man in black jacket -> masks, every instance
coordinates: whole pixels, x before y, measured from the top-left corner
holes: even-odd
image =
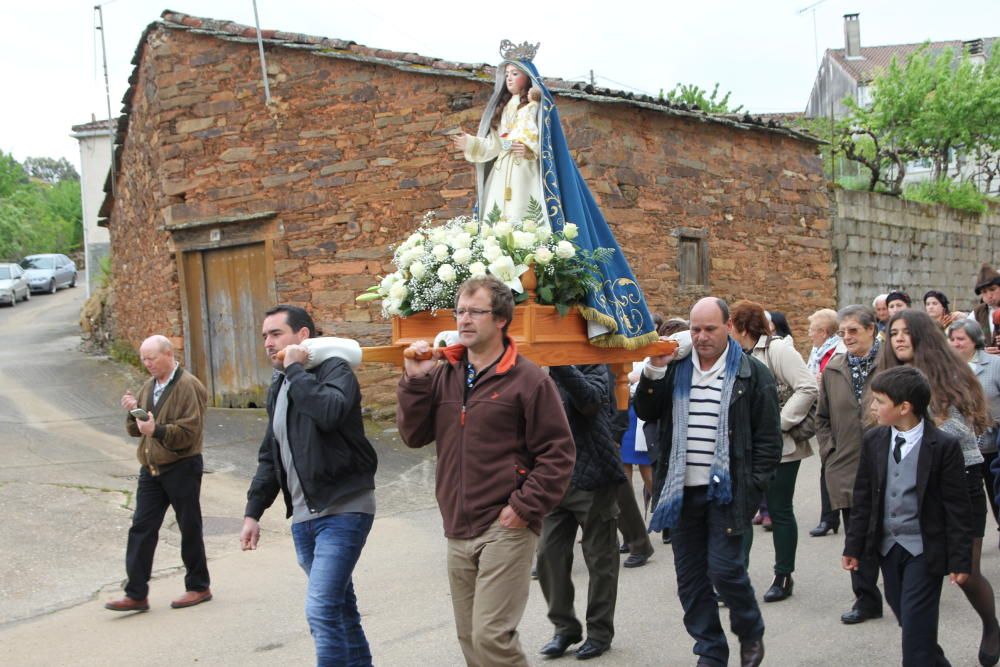
[[[625,481],[622,465],[611,431],[611,385],[606,367],[601,365],[550,367],[550,374],[560,393],[576,447],[576,459],[569,488],[558,506],[544,518],[538,549],[538,578],[548,605],[548,617],[555,627],[555,636],[541,650],[541,654],[552,658],[562,656],[570,645],[582,640],[582,628],[574,610],[574,590],[571,578],[574,544],[578,528],[582,526],[582,548],[589,575],[586,618],[587,638],[575,653],[578,660],[599,657],[610,647],[614,632],[613,620],[617,594],[619,558],[616,536],[618,510],[616,500],[618,485]]]
[[[670,528],[678,588],[686,628],[695,641],[694,651],[699,657],[699,666],[720,667],[728,664],[729,646],[720,622],[716,591],[730,610],[731,627],[740,640],[740,664],[744,667],[757,667],[763,659],[764,624],[746,568],[741,534],[748,529],[762,494],[781,457],[782,443],[778,402],[774,378],[764,364],[743,353],[736,341],[729,336],[729,309],[723,300],[710,297],[697,301],[690,314],[692,355],[669,364],[671,356],[649,358],[635,393],[636,416],[647,421],[660,420],[660,452],[655,471],[652,529]]]
[[[308,576],[306,613],[316,647],[318,665],[372,665],[370,649],[361,624],[351,576],[373,522],[375,508],[374,485],[377,457],[363,430],[358,382],[347,361],[333,357],[308,370],[304,366],[309,356],[302,342],[317,335],[314,324],[306,310],[281,304],[267,312],[263,324],[264,347],[277,373],[267,395],[268,427],[258,455],[258,468],[250,487],[240,539],[243,550],[256,548],[260,536],[259,519],[281,491],[286,505],[286,517],[292,517],[292,533],[299,563]]]

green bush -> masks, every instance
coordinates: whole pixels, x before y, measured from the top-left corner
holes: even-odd
[[[902,197],[907,200],[931,204],[941,204],[952,208],[981,214],[987,210],[987,198],[977,190],[973,184],[968,182],[958,183],[946,179],[942,180],[920,182],[905,187]]]

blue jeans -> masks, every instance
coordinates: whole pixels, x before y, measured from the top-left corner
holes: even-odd
[[[345,513],[292,524],[292,534],[299,564],[308,576],[306,615],[316,647],[318,667],[372,666],[372,659],[369,646],[362,627],[351,577],[373,523],[373,515],[358,513]]]
[[[671,532],[679,597],[684,611],[684,623],[688,632],[695,640],[694,653],[710,664],[723,667],[728,663],[729,648],[720,619],[716,591],[729,608],[731,628],[743,644],[763,637],[764,623],[746,570],[741,535],[727,535],[725,513],[713,502],[707,501],[707,487],[685,487],[680,522]]]

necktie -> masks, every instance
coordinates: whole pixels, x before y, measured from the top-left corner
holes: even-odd
[[[893,451],[892,453],[895,463],[900,463],[901,459],[901,449],[907,440],[902,436],[898,434],[895,438]]]

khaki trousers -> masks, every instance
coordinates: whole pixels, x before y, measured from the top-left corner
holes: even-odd
[[[538,537],[529,529],[507,529],[495,521],[482,535],[469,539],[448,539],[447,563],[457,634],[468,667],[527,667],[528,663],[519,642],[517,628],[526,607],[530,586],[530,572]]]

